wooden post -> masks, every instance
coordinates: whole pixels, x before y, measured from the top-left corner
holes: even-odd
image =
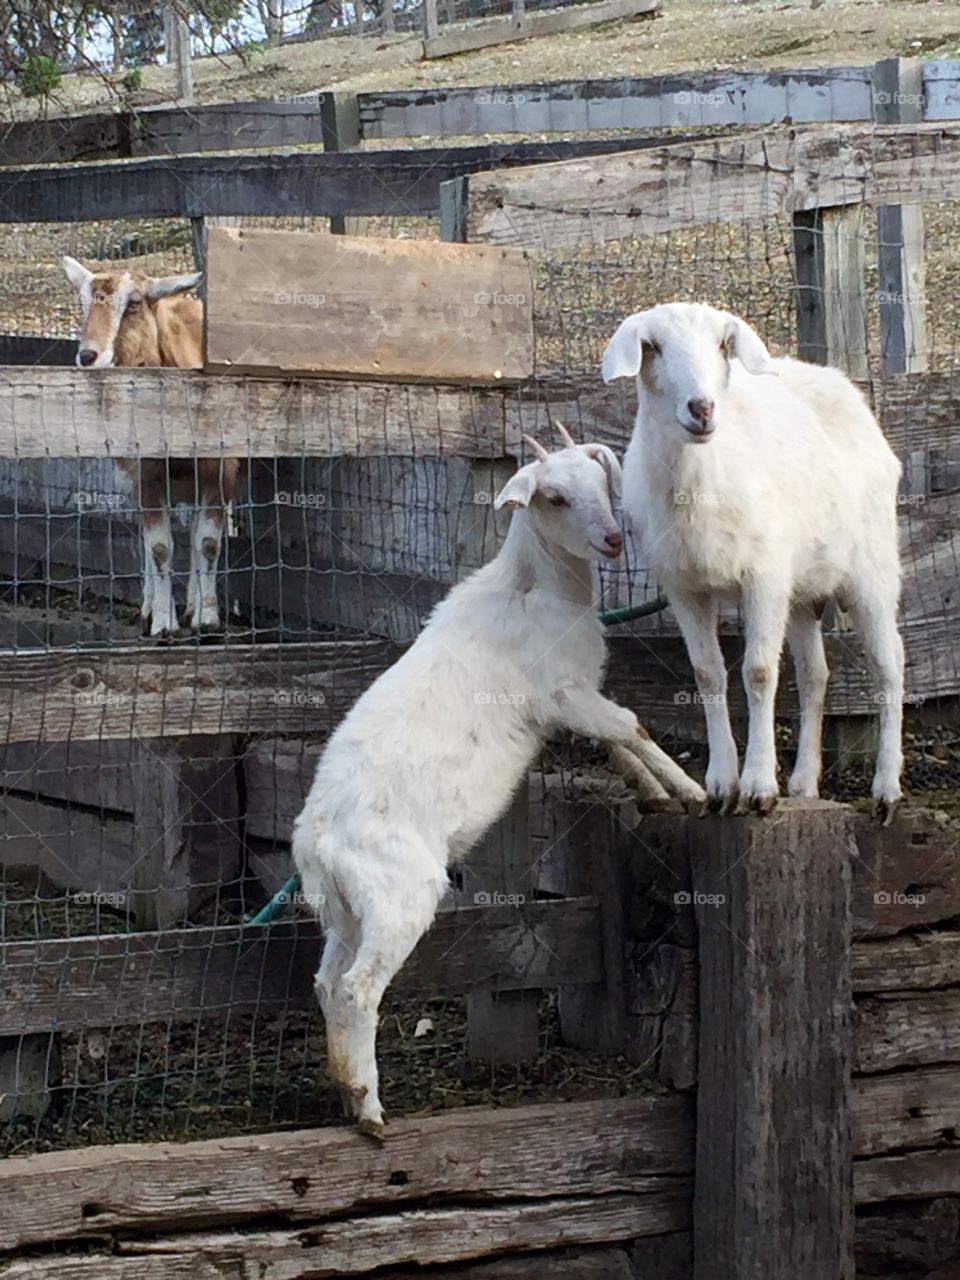
[[[523,21],[525,10],[525,0],[512,0],[512,18],[515,23],[519,23]]]
[[[852,205],[798,212],[793,218],[797,279],[798,350],[801,359],[842,368],[852,379],[868,378],[866,314],[863,295],[865,258],[862,208]]]
[[[170,61],[175,64],[177,76],[177,102],[182,105],[191,105],[195,100],[192,72],[189,26],[174,3],[169,3],[165,11],[165,20],[167,51]]]
[[[0,1124],[18,1118],[38,1120],[47,1114],[52,1098],[51,1091],[62,1082],[62,1056],[60,1035],[55,1033],[39,1033],[12,1037],[0,1037]]]
[[[694,1204],[694,1280],[851,1280],[853,1205],[848,1105],[851,1041],[851,865],[856,852],[850,809],[823,801],[783,801],[770,818],[710,818],[689,823],[694,906],[699,931],[700,1013],[696,1173]]]
[[[884,374],[924,372],[927,368],[927,351],[923,208],[917,206],[880,206],[877,211],[879,267],[879,301],[882,367]],[[891,58],[876,63],[874,71],[874,118],[879,123],[916,123],[923,121],[923,89],[922,64],[916,59]]]
[[[436,37],[439,33],[437,10],[437,0],[422,0],[423,32],[424,40],[429,40]]]
[[[446,181],[440,184],[440,240],[461,243],[466,243],[468,236],[468,178],[464,176]]]
[[[135,834],[129,900],[141,929],[161,929],[184,923],[185,917],[200,904],[217,896],[222,888],[237,880],[241,871],[241,846],[239,836],[240,802],[235,768],[233,741],[229,734],[175,739],[140,739],[131,744]]]
[[[395,21],[394,0],[383,0],[382,17],[382,29],[384,34],[392,34],[395,29]]]
[[[338,91],[323,93],[320,104],[321,112],[321,127],[325,151],[337,152],[350,150],[359,146],[362,136],[359,116],[357,96],[353,93]],[[363,235],[366,219],[336,215],[330,218],[330,229],[333,234]]]
[[[457,896],[461,906],[496,905],[514,897],[519,904],[532,899],[536,884],[536,868],[529,835],[529,797],[526,778],[507,814],[500,820],[461,868],[462,886]],[[497,992],[486,990],[468,994],[468,1057],[499,1063],[520,1061],[536,1057],[538,1050],[538,992],[534,990]],[[491,691],[477,690],[479,697]]]

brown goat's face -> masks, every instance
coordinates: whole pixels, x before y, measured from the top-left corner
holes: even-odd
[[[155,278],[136,270],[126,270],[94,273],[72,258],[65,257],[62,265],[77,291],[83,313],[76,363],[80,367],[94,368],[122,364],[160,365],[160,358],[156,317],[153,308],[160,299],[196,287],[201,278],[200,274]]]

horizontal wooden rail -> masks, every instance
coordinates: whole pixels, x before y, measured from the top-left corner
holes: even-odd
[[[654,13],[659,7],[661,0],[598,0],[594,3],[565,6],[559,10],[508,17],[464,27],[457,25],[423,41],[422,57],[426,59],[441,58],[526,38],[542,37],[598,25],[605,22],[618,21]]]
[[[287,1008],[316,1008],[313,980],[323,944],[319,927],[305,920],[267,926],[217,927],[0,944],[0,1036],[107,1026],[118,1027]],[[472,990],[534,990],[603,980],[598,904],[594,897],[537,901],[515,905],[485,905],[441,912],[395,981],[399,990],[459,995]]]
[[[666,1188],[671,1178],[689,1194],[684,1178],[692,1169],[692,1107],[689,1098],[649,1097],[497,1109],[476,1108],[398,1120],[389,1126],[389,1142],[376,1146],[344,1127],[182,1143],[160,1143],[102,1147],[0,1161],[0,1250],[7,1251],[37,1244],[96,1238],[114,1230],[143,1237],[165,1230],[194,1230],[216,1226],[256,1227],[258,1218],[293,1225],[362,1211],[368,1214],[433,1200],[464,1204],[533,1201],[555,1197],[604,1196]]]
[[[656,77],[573,80],[550,83],[460,86],[356,94],[361,133],[364,138],[484,136],[509,133],[582,132],[611,129],[686,128],[698,126],[867,121],[874,118],[874,69],[872,65],[760,71],[689,71]],[[0,166],[59,163],[324,144],[323,92],[292,93],[287,101],[260,100],[176,107],[152,107],[14,122],[0,129]],[[960,118],[960,61],[940,60],[923,65],[923,115],[928,121]]]
[[[0,366],[0,458],[61,457],[214,457],[455,456],[475,458],[520,457],[523,433],[551,435],[558,416],[584,439],[599,440],[622,452],[629,440],[635,415],[635,392],[626,379],[605,388],[597,375],[529,380],[517,387],[471,388],[420,382],[405,383],[313,378],[258,378],[175,369],[106,369],[46,368],[35,366]],[[960,373],[896,375],[861,385],[874,404],[888,440],[897,452],[957,446],[960,429]]]
[[[651,148],[658,140],[649,138],[615,139],[590,138],[578,141],[516,142],[409,150],[267,153],[188,156],[56,167],[35,166],[0,170],[0,223],[16,223],[215,216],[346,216],[422,217],[440,215],[440,183],[463,175],[488,170]]]
[[[629,156],[609,156],[473,176],[469,180],[469,239],[544,248],[641,235],[719,222],[792,216],[803,210],[863,204],[876,206],[960,200],[960,125],[927,124],[909,125],[836,125],[825,131],[814,126],[768,130],[692,144],[676,144]]]

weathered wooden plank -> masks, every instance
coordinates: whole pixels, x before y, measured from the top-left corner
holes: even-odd
[[[919,990],[955,985],[960,987],[960,933],[951,929],[936,931],[927,929],[920,933],[905,933],[895,937],[857,943],[852,950],[854,991],[861,993],[914,989]]]
[[[960,1062],[960,989],[950,988],[945,990],[925,992],[881,993],[857,1000],[854,1022],[854,1070],[866,1073],[887,1072],[906,1067]]]
[[[932,1273],[930,1269],[960,1258],[960,1201],[955,1197],[939,1197],[908,1204],[883,1204],[861,1208],[856,1218],[856,1253],[859,1277],[894,1277],[906,1274],[921,1275],[931,1280],[956,1280],[958,1272],[955,1266]]]
[[[303,379],[256,379],[175,369],[49,369],[0,367],[0,451],[11,457],[224,457],[459,454],[471,457],[498,457],[519,452],[519,442],[504,433],[503,396],[498,391],[412,384]]]
[[[629,441],[635,414],[634,390],[625,382],[602,387],[594,376],[529,380],[518,387],[470,388],[364,381],[244,377],[176,369],[92,370],[0,367],[0,458],[242,455],[246,457],[414,456],[521,457],[523,432],[548,436],[557,416],[582,439],[598,440],[621,452]],[[873,402],[888,440],[896,451],[954,446],[960,439],[960,373],[929,373],[877,379],[860,385]]]
[[[232,645],[226,648],[186,647],[34,652],[0,655],[0,721],[6,742],[24,742],[169,737],[238,732],[302,733],[327,730],[401,650],[388,642],[358,640],[342,643],[317,641],[300,645]]]
[[[837,124],[826,133],[813,127],[772,129],[697,143],[662,147],[627,156],[607,156],[471,176],[470,241],[548,247],[606,240],[719,222],[791,216],[804,210],[862,204],[876,205],[960,199],[960,127],[948,125],[865,126]]]
[[[364,138],[379,138],[544,132],[584,132],[590,129],[679,128],[695,125],[770,125],[788,121],[796,125],[827,120],[847,122],[872,119],[872,66],[856,67],[808,68],[780,71],[691,71],[647,78],[604,79],[481,87],[448,86],[358,94],[358,103]],[[960,78],[960,70],[937,91],[938,106]],[[948,113],[935,118],[948,119],[960,117],[960,94],[955,103],[943,103]],[[928,97],[932,88],[932,69],[959,65],[933,62],[925,65]]]
[[[940,120],[953,120],[960,117],[960,61],[956,60],[944,59],[923,64],[924,118],[929,121]]]
[[[314,374],[442,382],[492,383],[529,377],[533,370],[533,280],[529,263],[520,251],[477,246],[374,237],[318,236],[311,233],[235,228],[210,228],[207,240],[208,277],[205,298],[205,369],[210,372],[286,375]]]
[[[182,1143],[119,1145],[8,1159],[0,1164],[0,1248],[7,1251],[38,1243],[95,1237],[113,1229],[147,1233],[247,1224],[265,1215],[293,1224],[350,1212],[426,1201],[428,1197],[494,1201],[548,1196],[605,1196],[664,1187],[667,1177],[676,1180],[681,1197],[692,1165],[692,1109],[685,1098],[662,1096],[498,1109],[466,1109],[392,1122],[388,1143],[374,1146],[346,1127]],[[552,1244],[564,1243],[559,1231]]]
[[[656,139],[589,138],[569,141],[488,143],[458,148],[280,154],[177,156],[165,159],[120,161],[77,166],[12,168],[4,172],[4,198],[0,208],[0,223],[210,216],[375,216],[436,217],[439,213],[439,190],[441,182],[494,167],[525,165],[577,156],[604,154],[649,148]]]
[[[884,829],[862,817],[857,824],[858,859],[854,865],[853,938],[862,939],[869,934],[880,937],[929,927],[960,915],[960,852],[955,824],[942,812],[910,806],[892,827]]]
[[[491,46],[528,38],[558,34],[566,31],[587,28],[607,22],[624,20],[656,12],[661,0],[601,0],[595,4],[572,7],[548,13],[515,16],[439,35],[425,31],[422,56],[426,59],[441,58]]]
[[[926,306],[924,252],[924,218],[922,205],[879,206],[876,214],[879,276],[878,302],[880,319],[882,368],[886,374],[924,371],[927,365]],[[923,66],[918,59],[891,58],[878,62],[875,69],[875,119],[885,123],[918,123],[924,115]]]
[[[851,1118],[853,1153],[855,1157],[874,1156],[912,1148],[930,1148],[953,1145],[960,1130],[960,1067],[951,1066],[915,1069],[874,1076],[855,1076],[851,1085]]]
[[[318,1224],[318,1228],[175,1236],[171,1238],[122,1242],[115,1256],[95,1254],[57,1258],[58,1270],[45,1269],[43,1262],[11,1262],[3,1274],[12,1278],[54,1276],[61,1280],[130,1278],[132,1266],[143,1280],[167,1280],[187,1274],[198,1279],[236,1277],[238,1267],[291,1280],[367,1274],[382,1267],[414,1262],[424,1264],[465,1261],[518,1249],[527,1252],[564,1245],[610,1243],[682,1229],[689,1222],[688,1185],[678,1178],[675,1185],[644,1194],[524,1202],[513,1205],[476,1208],[428,1209]]]
[[[840,368],[852,378],[865,379],[868,375],[866,310],[863,292],[865,262],[864,211],[860,206],[852,205],[803,211],[794,214],[794,239],[797,279],[796,302],[798,329],[798,354],[801,359]]]
[[[859,1160],[854,1163],[853,1184],[856,1204],[866,1204],[890,1200],[909,1201],[944,1195],[955,1195],[960,1184],[960,1148],[935,1151],[929,1150]]]
[[[220,1276],[229,1277],[238,1263],[257,1266],[268,1272],[281,1269],[285,1277],[332,1277],[346,1275],[367,1275],[383,1266],[414,1262],[425,1264],[466,1260],[495,1255],[508,1249],[528,1252],[564,1244],[610,1243],[681,1229],[689,1223],[689,1182],[679,1180],[645,1194],[525,1202],[521,1204],[475,1208],[426,1209],[374,1218],[370,1216],[324,1224],[320,1238],[311,1242],[307,1233],[292,1231],[179,1237],[120,1246],[124,1252],[151,1265],[156,1255],[182,1256],[184,1246],[215,1262]]]
[[[826,801],[785,802],[768,818],[714,818],[689,826],[694,903],[699,927],[700,1023],[694,1247],[695,1280],[728,1280],[732,1276],[763,1276],[771,1280],[845,1280],[852,1276],[849,1136],[847,1110],[850,998],[847,954],[850,923],[850,865],[855,853],[851,810]]]
[[[313,981],[322,947],[319,927],[310,922],[289,922],[265,928],[223,926],[63,940],[0,944],[0,1034],[139,1024],[266,1007],[315,1008]],[[476,989],[525,990],[600,979],[603,966],[596,934],[597,900],[584,898],[501,906],[487,905],[442,912],[396,980],[405,989],[459,993]]]

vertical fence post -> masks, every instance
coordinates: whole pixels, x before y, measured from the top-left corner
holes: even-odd
[[[866,322],[866,311],[863,298],[865,261],[862,208],[858,204],[798,212],[793,217],[793,228],[797,278],[798,351],[801,358],[814,363],[835,365],[854,378],[868,377]]]
[[[395,29],[395,21],[394,0],[383,0],[382,19],[382,29],[385,34],[392,34]]]
[[[323,92],[320,104],[322,134],[325,151],[345,151],[357,148],[362,139],[357,95],[349,92]],[[336,215],[330,218],[330,229],[333,234],[363,235],[366,219]]]
[[[927,367],[927,352],[923,208],[919,205],[880,206],[877,211],[879,267],[879,301],[882,367],[884,374],[924,372]],[[879,124],[920,123],[924,113],[922,65],[917,59],[893,58],[878,62],[874,69],[874,118]]]
[[[437,8],[437,0],[422,0],[423,36],[426,41],[434,38],[439,34]]]
[[[699,937],[700,1011],[696,1173],[694,1204],[694,1280],[850,1280],[852,1274],[853,1193],[848,1108],[851,1042],[850,909],[852,860],[856,853],[850,809],[826,801],[786,801],[768,818],[712,818],[690,823],[691,869]]]
[[[169,3],[164,14],[167,54],[170,61],[175,64],[177,76],[177,101],[181,104],[193,104],[194,98],[189,26],[175,4]]]

